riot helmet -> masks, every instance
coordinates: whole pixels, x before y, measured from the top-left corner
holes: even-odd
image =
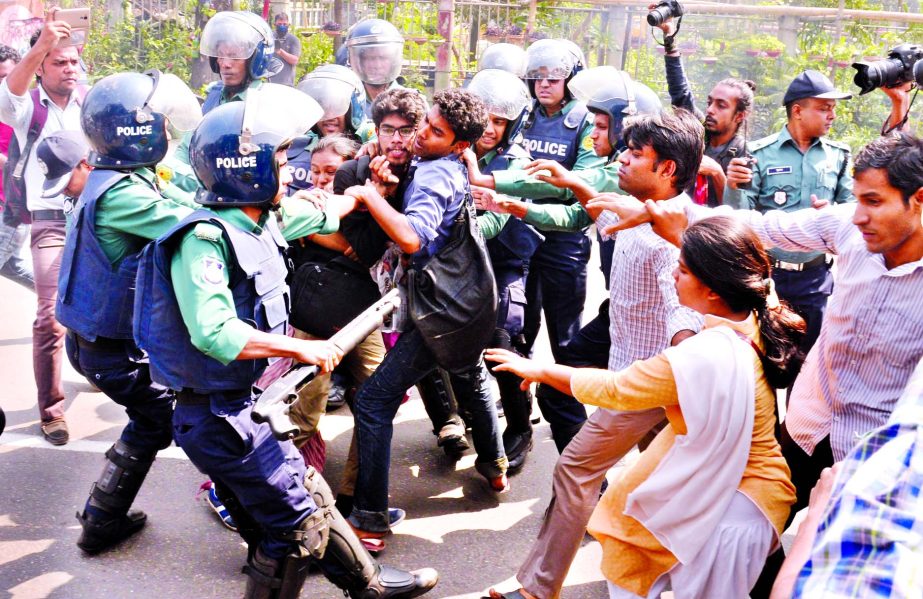
[[[350,66],[359,76],[364,83],[372,85],[388,85],[399,76],[402,67],[404,39],[390,22],[379,19],[366,19],[356,24],[349,30],[346,41]]]
[[[271,206],[278,193],[281,173],[275,155],[298,136],[303,135],[323,116],[323,110],[313,98],[289,86],[267,83],[248,92],[244,101],[223,104],[208,113],[195,130],[190,141],[190,163],[202,187],[196,194],[196,202],[208,206]]]
[[[575,72],[578,59],[570,48],[559,40],[546,39],[536,41],[526,50],[527,62],[525,78],[529,86],[530,95],[535,99],[535,81],[542,79],[562,79],[568,82]],[[565,100],[569,100],[570,91],[565,86]]]
[[[663,108],[658,96],[646,85],[633,81],[627,73],[612,66],[600,66],[585,70],[575,75],[568,85],[571,92],[577,99],[586,103],[588,110],[594,113],[603,114],[609,117],[608,141],[617,152],[624,149],[622,134],[624,117],[641,114],[658,114]]]
[[[575,66],[572,74],[574,75],[588,67],[587,61],[582,50],[574,41],[564,38],[553,40],[562,43],[575,58]]]
[[[103,169],[128,169],[154,165],[164,159],[168,146],[168,127],[174,139],[193,129],[202,118],[201,108],[193,92],[177,76],[153,70],[145,73],[119,73],[107,76],[96,83],[87,94],[82,106],[80,118],[82,129],[92,149],[88,159],[90,165]]]
[[[490,69],[497,69],[509,72],[521,79],[526,75],[527,58],[526,51],[519,46],[507,43],[495,43],[484,50],[478,62],[478,71]]]
[[[516,141],[528,113],[531,101],[527,87],[521,80],[511,73],[503,70],[495,69],[488,69],[477,72],[468,85],[467,89],[481,98],[487,109],[488,113],[502,117],[509,121],[503,138],[500,142],[502,146],[507,147]]]
[[[312,97],[320,105],[324,112],[321,120],[326,120],[345,115],[346,126],[349,132],[354,134],[360,127],[364,119],[363,101],[365,97],[365,92],[362,82],[356,73],[347,67],[336,65],[321,65],[303,78],[296,88]]]
[[[209,63],[213,73],[219,73],[218,58],[247,60],[247,75],[253,79],[265,78],[277,73],[282,69],[281,60],[274,56],[275,48],[275,40],[272,30],[268,24],[256,14],[246,11],[224,11],[216,13],[205,25],[201,33],[200,54],[209,57]]]

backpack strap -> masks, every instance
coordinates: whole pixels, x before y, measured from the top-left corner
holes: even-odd
[[[33,112],[26,138],[25,144],[21,151],[17,165],[13,171],[12,176],[18,179],[22,178],[24,170],[27,164],[32,147],[40,135],[48,118],[48,109],[46,105],[41,102],[39,88],[37,87],[30,91],[33,103]]]

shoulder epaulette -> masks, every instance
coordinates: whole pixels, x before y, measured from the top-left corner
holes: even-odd
[[[832,140],[822,136],[821,140],[825,143],[831,146],[836,148],[841,149],[849,153],[851,152],[851,148],[849,144],[844,142]]]
[[[198,239],[217,243],[221,239],[222,233],[221,228],[211,223],[203,222],[199,222],[195,227],[193,231],[194,234]]]
[[[777,141],[780,134],[779,133],[775,133],[755,141],[748,142],[748,150],[751,152],[757,151],[770,145],[771,145]]]

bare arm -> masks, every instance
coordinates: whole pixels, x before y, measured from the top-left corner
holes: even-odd
[[[69,25],[62,21],[55,21],[51,20],[53,12],[49,12],[47,19],[35,44],[9,74],[6,80],[10,91],[17,96],[22,96],[27,93],[35,75],[43,60],[59,43],[61,39],[69,37],[71,29]]]
[[[336,345],[325,340],[303,340],[281,335],[254,330],[252,335],[236,358],[238,360],[244,360],[274,357],[290,357],[300,362],[313,364],[318,366],[325,372],[330,372],[339,362],[342,357],[342,351]]]
[[[555,364],[542,364],[509,351],[497,348],[490,348],[485,351],[485,360],[499,364],[494,369],[501,371],[511,372],[523,378],[521,389],[527,389],[530,383],[534,382],[547,384],[568,395],[572,395],[571,388],[571,377],[576,369],[571,367]]]
[[[355,198],[364,204],[372,216],[390,238],[406,253],[413,253],[419,250],[421,246],[421,240],[410,224],[407,217],[394,209],[372,184],[367,184],[363,186],[355,186],[346,190],[346,194]]]

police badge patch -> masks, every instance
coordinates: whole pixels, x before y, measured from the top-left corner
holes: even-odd
[[[774,202],[778,205],[784,205],[787,200],[787,195],[785,191],[776,191],[774,195]]]
[[[202,258],[202,276],[204,281],[213,285],[222,285],[225,283],[224,278],[224,273],[225,265],[217,259],[207,256]]]

